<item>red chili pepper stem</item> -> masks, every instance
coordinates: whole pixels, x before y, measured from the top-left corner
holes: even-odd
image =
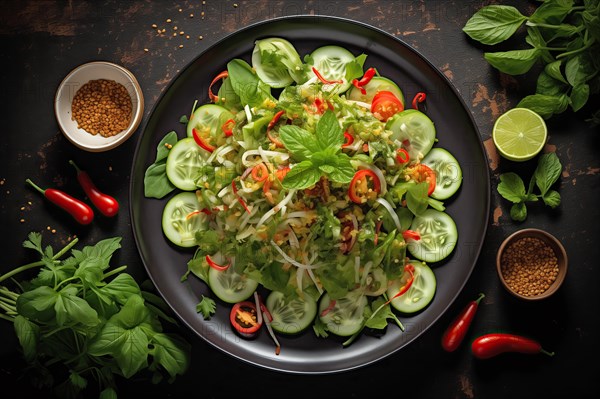
[[[111,196],[101,192],[93,182],[89,174],[78,167],[73,160],[69,160],[69,162],[76,170],[77,174],[77,178],[85,193],[93,204],[104,216],[111,217],[115,216],[119,210],[119,204],[117,200]]]
[[[29,179],[25,181],[42,194],[50,201],[69,213],[77,222],[83,225],[88,225],[94,220],[94,212],[88,205],[64,192],[56,189],[43,189],[38,186]]]

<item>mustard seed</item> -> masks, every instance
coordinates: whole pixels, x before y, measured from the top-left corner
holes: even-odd
[[[541,294],[547,290],[557,278],[558,274],[558,259],[552,248],[545,242],[538,238],[530,237],[526,237],[518,240],[506,247],[501,259],[501,272],[508,286],[516,292],[521,295],[529,297]]]
[[[76,93],[71,104],[72,120],[77,121],[78,127],[93,135],[99,134],[105,137],[113,136],[125,130],[129,125],[132,115],[132,100],[126,88],[121,84],[111,80],[101,79],[91,80],[79,88]]]

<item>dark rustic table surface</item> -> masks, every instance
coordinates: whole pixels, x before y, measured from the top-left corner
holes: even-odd
[[[120,382],[120,397],[257,397],[365,397],[391,392],[394,396],[412,398],[584,398],[600,394],[600,381],[593,366],[600,356],[600,319],[598,315],[600,272],[600,211],[598,205],[600,186],[600,133],[584,121],[584,116],[567,112],[548,121],[549,136],[546,151],[555,151],[564,167],[558,186],[563,202],[557,210],[535,205],[524,223],[510,221],[508,204],[496,192],[500,172],[519,171],[526,177],[536,167],[532,162],[516,165],[497,156],[490,138],[494,121],[533,89],[533,78],[503,76],[489,66],[482,56],[484,48],[469,40],[461,29],[469,17],[489,1],[421,1],[349,0],[281,1],[152,0],[113,1],[4,0],[0,2],[1,114],[3,143],[0,147],[0,247],[2,272],[32,260],[34,255],[20,246],[30,231],[42,231],[46,244],[64,244],[75,235],[84,243],[93,243],[105,237],[121,236],[123,248],[116,254],[115,264],[124,264],[139,281],[148,277],[135,245],[128,206],[131,162],[138,139],[156,101],[179,71],[215,42],[242,27],[276,17],[302,14],[331,15],[360,21],[386,31],[420,52],[454,84],[475,119],[487,153],[492,186],[489,225],[479,260],[461,293],[438,321],[410,345],[376,363],[351,371],[335,374],[303,376],[270,371],[233,358],[186,330],[181,331],[193,345],[191,369],[173,383],[153,384],[138,378]],[[87,153],[74,147],[60,132],[53,111],[54,93],[60,81],[74,67],[92,60],[113,61],[133,71],[142,86],[146,102],[144,120],[135,135],[119,148],[103,153]],[[527,227],[545,228],[564,243],[569,257],[569,271],[562,289],[550,299],[535,303],[519,302],[502,289],[495,270],[495,254],[502,240],[514,231]],[[486,293],[467,339],[489,331],[508,331],[536,337],[555,357],[510,354],[482,362],[473,358],[467,346],[449,355],[439,346],[442,332],[457,312],[480,292]],[[91,226],[81,227],[24,183],[26,178],[73,192],[79,189],[67,159],[75,159],[95,177],[97,185],[118,198],[123,209],[115,219],[100,218]],[[51,397],[47,392],[36,392],[22,376],[24,366],[11,324],[0,319],[0,386],[21,396]],[[525,14],[531,13],[537,2],[505,1],[516,6]],[[159,35],[151,25],[168,28],[167,34]],[[185,34],[173,35],[172,24]]]

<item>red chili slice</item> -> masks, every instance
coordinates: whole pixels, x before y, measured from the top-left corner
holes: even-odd
[[[263,323],[259,323],[258,316],[258,311],[255,304],[249,301],[243,301],[238,303],[234,304],[230,312],[230,322],[237,332],[246,337],[251,337],[255,335],[261,327]]]
[[[426,99],[426,94],[422,92],[418,92],[414,97],[412,101],[412,108],[414,109],[418,109],[418,104],[424,102]]]
[[[230,266],[230,263],[228,263],[224,265],[220,265],[215,262],[211,259],[209,255],[205,255],[207,256],[205,258],[209,266],[219,271],[223,271],[227,270]]]
[[[212,152],[216,149],[216,147],[210,144],[201,136],[200,135],[197,129],[193,128],[192,131],[192,135],[194,140],[199,146],[207,151]]]
[[[228,77],[228,71],[226,70],[220,73],[216,76],[214,77],[208,89],[208,95],[211,101],[214,103],[218,102],[219,99],[218,96],[213,93],[212,88],[215,83],[220,80]]]
[[[350,184],[349,191],[349,198],[354,202],[358,204],[363,204],[366,200],[374,195],[371,193],[379,193],[381,189],[381,183],[376,173],[369,169],[363,169],[356,172]],[[369,180],[371,183],[371,187],[369,187]]]

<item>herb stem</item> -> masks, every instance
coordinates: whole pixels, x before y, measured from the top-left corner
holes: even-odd
[[[577,54],[589,48],[593,42],[588,42],[583,46],[579,48],[568,52],[562,53],[556,56],[556,58],[557,60],[565,57],[571,56],[575,54]]]
[[[16,300],[19,296],[19,295],[5,288],[0,286],[0,294],[3,294],[5,297],[10,298],[16,301]]]
[[[14,317],[12,317],[5,315],[1,313],[0,314],[0,319],[2,319],[6,320],[10,322],[14,322]]]
[[[39,261],[33,262],[16,268],[5,274],[0,277],[0,283],[5,280],[15,275],[32,268],[42,266],[46,263],[42,260]],[[71,248],[77,243],[78,239],[79,238],[75,238],[60,251],[52,257],[52,260],[56,260],[66,253]]]
[[[106,278],[119,273],[125,270],[127,267],[128,266],[124,265],[111,271],[103,275],[103,279],[107,279]]]

